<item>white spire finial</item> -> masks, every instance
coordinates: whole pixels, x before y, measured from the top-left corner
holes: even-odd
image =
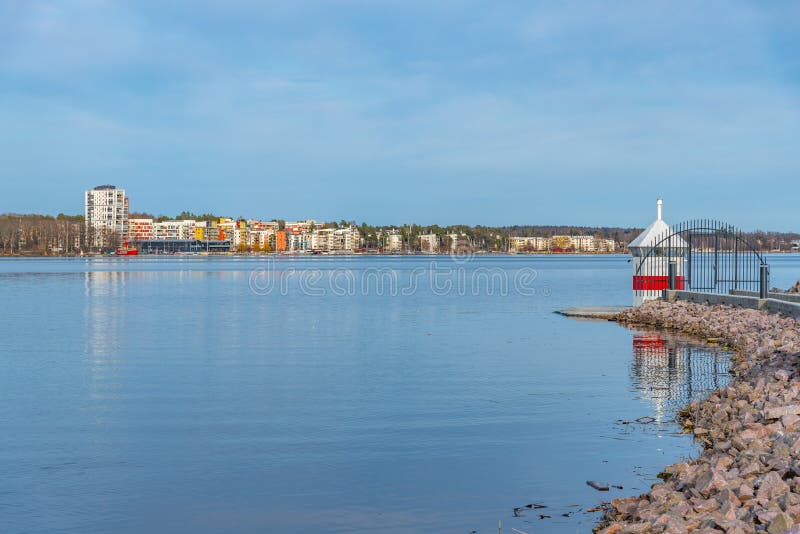
[[[663,202],[661,198],[659,197],[657,201],[657,219],[660,220],[662,219],[662,208]]]

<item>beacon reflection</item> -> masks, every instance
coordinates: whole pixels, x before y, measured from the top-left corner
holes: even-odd
[[[657,422],[672,420],[677,410],[692,400],[725,386],[729,380],[729,371],[731,364],[729,353],[718,348],[693,344],[665,334],[649,333],[636,333],[633,337],[633,357],[631,376],[634,388],[654,405],[654,416]]]

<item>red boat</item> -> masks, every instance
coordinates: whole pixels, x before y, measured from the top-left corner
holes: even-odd
[[[118,248],[116,251],[116,255],[121,256],[129,256],[138,255],[138,249],[129,246],[127,240],[124,244],[124,248]]]

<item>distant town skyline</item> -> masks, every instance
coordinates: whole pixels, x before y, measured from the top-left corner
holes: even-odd
[[[664,196],[664,218],[671,223],[695,217],[718,218],[747,230],[794,231],[800,151],[800,67],[795,52],[800,44],[800,5],[793,2],[585,2],[581,3],[362,1],[190,2],[68,2],[0,3],[0,154],[0,213],[81,213],[75,193],[103,183],[124,184],[131,197],[131,210],[171,215],[187,210],[259,218],[354,218],[379,224],[564,225],[644,227],[654,219],[653,199]]]

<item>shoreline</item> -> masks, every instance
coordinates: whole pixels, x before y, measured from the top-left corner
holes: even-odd
[[[630,255],[622,252],[578,252],[544,253],[475,252],[466,254],[434,253],[388,253],[358,252],[334,253],[315,253],[307,252],[287,253],[279,252],[257,253],[227,252],[211,253],[200,252],[202,253],[177,253],[122,255],[97,253],[85,254],[62,254],[58,255],[16,254],[0,255],[0,259],[11,258],[45,259],[62,258],[120,258],[136,260],[138,258],[201,258],[205,257],[214,258],[249,258],[290,257],[315,258],[322,257],[326,258],[337,257],[449,257],[454,256],[460,258],[468,256],[502,256],[506,257],[549,256],[569,257],[624,256]]]
[[[701,400],[691,402],[679,412],[678,421],[704,447],[697,459],[667,466],[646,494],[611,500],[602,519],[593,531],[608,534],[627,532],[766,532],[773,534],[788,531],[800,523],[800,360],[800,323],[792,318],[755,310],[681,302],[651,301],[640,307],[619,314],[616,320],[624,326],[676,331],[702,341],[719,343],[733,350],[730,384]]]
[[[630,257],[630,253],[621,251],[617,252],[528,252],[524,253],[504,252],[493,252],[481,251],[463,254],[439,253],[424,253],[420,252],[406,253],[348,252],[319,253],[305,252],[230,252],[171,253],[153,254],[120,255],[104,253],[66,254],[0,254],[0,259],[22,258],[33,259],[76,258],[123,258],[136,260],[138,258],[191,258],[196,257],[229,258],[296,257],[310,258],[317,257],[441,257],[456,256],[460,258],[467,256],[476,256],[533,257],[548,257],[552,256],[561,257],[608,257],[619,256]],[[782,252],[766,252],[772,256],[800,256],[798,252],[780,251]]]

